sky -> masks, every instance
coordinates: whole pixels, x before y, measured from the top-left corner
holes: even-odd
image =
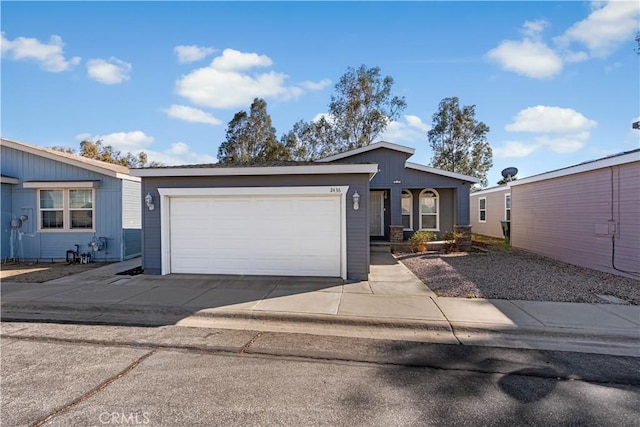
[[[517,167],[521,178],[640,147],[640,131],[632,129],[632,122],[640,119],[640,57],[635,40],[640,18],[640,1],[434,2],[30,2],[0,2],[2,36],[1,89],[1,136],[39,146],[69,146],[77,149],[82,139],[100,139],[124,152],[146,151],[150,158],[168,165],[216,162],[218,148],[235,113],[248,110],[254,97],[265,98],[278,138],[289,131],[297,120],[311,121],[326,113],[337,82],[349,67],[379,67],[383,76],[393,77],[392,94],[404,97],[408,106],[378,139],[415,148],[411,162],[429,164],[432,156],[426,136],[441,99],[457,96],[461,105],[476,105],[476,118],[490,127],[488,138],[493,150],[493,166],[488,175],[489,186],[497,184],[505,167]]]

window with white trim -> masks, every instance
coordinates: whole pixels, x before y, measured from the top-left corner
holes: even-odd
[[[402,216],[402,222],[404,230],[413,231],[413,220],[412,216],[413,208],[413,198],[411,192],[407,190],[402,190],[401,202]]]
[[[39,231],[94,231],[94,199],[95,195],[93,189],[81,188],[77,189],[71,188],[63,189],[38,189],[38,208],[39,212],[38,225]]]
[[[511,219],[511,196],[510,194],[506,194],[505,197],[505,221],[510,221]]]
[[[420,194],[419,200],[420,206],[420,230],[433,231],[439,231],[439,195],[435,189],[425,189]]]
[[[486,197],[481,197],[483,198],[479,198],[479,214],[478,216],[479,222],[484,223],[486,222]]]

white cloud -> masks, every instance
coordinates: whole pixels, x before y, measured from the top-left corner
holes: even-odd
[[[194,45],[181,45],[175,47],[174,51],[177,57],[179,63],[188,63],[197,61],[202,59],[209,55],[213,54],[217,50],[210,47],[202,47]]]
[[[139,152],[145,147],[153,143],[154,138],[141,131],[131,131],[129,132],[118,132],[102,135],[97,135],[93,136],[89,133],[81,133],[76,135],[75,139],[80,141],[85,140],[91,140],[93,141],[102,140],[103,145],[109,145],[118,150],[129,152]]]
[[[493,147],[493,153],[496,158],[519,158],[528,156],[540,148],[539,144],[514,141],[508,141],[500,147]]]
[[[527,108],[518,112],[514,119],[513,123],[506,125],[505,130],[509,132],[555,133],[567,133],[586,130],[596,126],[596,122],[587,118],[580,113],[572,109],[552,106],[543,106],[540,105]]]
[[[87,62],[87,71],[90,78],[104,84],[118,84],[130,79],[131,64],[114,57],[112,57],[107,60],[101,59],[92,59]]]
[[[418,116],[412,115],[404,115],[404,121],[393,121],[389,122],[385,132],[381,135],[380,139],[395,143],[403,143],[421,141],[427,141],[427,132],[432,128],[423,122]]]
[[[267,55],[259,55],[255,53],[248,53],[242,52],[232,49],[225,49],[221,56],[215,57],[211,64],[211,67],[220,70],[230,71],[233,70],[245,70],[257,67],[267,67],[272,65],[272,61]]]
[[[606,2],[591,2],[591,12],[587,18],[572,25],[563,33],[553,39],[555,50],[542,40],[542,33],[549,24],[543,20],[526,21],[521,28],[523,40],[504,40],[495,48],[487,52],[486,58],[501,65],[502,68],[531,78],[550,78],[561,72],[565,62],[570,63],[582,62],[592,57],[606,57],[626,41],[633,39],[639,26],[640,14],[640,1],[612,1]],[[571,45],[576,43],[581,44],[580,48],[572,50]]]
[[[168,166],[182,165],[216,163],[218,159],[212,155],[193,152],[187,144],[183,142],[178,142],[171,145],[168,149],[160,151],[144,150],[147,154],[150,161],[156,161]]]
[[[311,90],[321,90],[330,85],[331,84],[331,80],[327,79],[323,79],[318,82],[306,81],[303,82],[299,85],[306,89]]]
[[[511,123],[505,126],[506,132],[521,132],[530,133],[535,135],[530,142],[516,141],[508,141],[502,146],[494,148],[494,154],[497,158],[520,157],[525,157],[538,150],[548,150],[558,153],[570,153],[582,149],[588,141],[590,136],[590,129],[596,126],[596,122],[587,118],[582,114],[572,109],[553,106],[538,106],[530,107],[518,112]]]
[[[199,123],[208,124],[214,126],[222,124],[222,121],[210,114],[199,109],[187,106],[175,104],[164,110],[169,117],[193,123]]]
[[[592,4],[592,11],[587,18],[574,24],[555,40],[560,46],[569,46],[573,41],[585,45],[594,57],[605,57],[612,53],[620,44],[633,38],[638,29],[640,13],[640,1],[610,1],[607,3],[599,2]]]
[[[282,100],[287,100],[298,97],[306,90],[318,90],[325,87],[327,81],[323,80],[317,83],[305,82],[299,86],[293,85],[288,86],[284,83],[288,77],[286,74],[273,71],[257,72],[252,72],[254,68],[262,68],[271,66],[272,62],[270,58],[264,55],[241,52],[231,49],[225,49],[221,56],[216,57],[208,67],[198,68],[176,80],[176,92],[195,104],[213,108],[225,108],[246,107],[256,98],[270,98]]]
[[[147,154],[149,162],[156,161],[168,166],[176,165],[216,163],[217,159],[213,155],[193,152],[189,146],[183,142],[179,142],[172,144],[169,148],[162,150],[153,150],[153,146],[155,138],[140,131],[133,131],[129,132],[118,132],[102,135],[91,136],[91,133],[81,133],[75,136],[77,140],[82,140],[89,139],[93,141],[102,140],[104,145],[109,145],[118,150],[124,153],[129,152],[136,155],[143,151]]]
[[[547,21],[543,20],[535,20],[533,21],[525,21],[522,27],[522,32],[525,37],[533,39],[538,39],[545,28],[549,25]]]
[[[561,153],[569,153],[577,151],[584,147],[590,135],[588,131],[571,134],[567,134],[559,136],[554,136],[554,137],[546,135],[535,138],[536,143],[549,149],[554,152]]]
[[[486,55],[488,59],[498,63],[505,69],[532,78],[546,78],[553,77],[561,71],[563,66],[562,60],[555,52],[542,42],[525,39],[521,41],[515,41],[509,40],[503,41],[495,48],[489,51]]]
[[[63,52],[64,44],[61,37],[56,35],[52,35],[48,43],[44,43],[34,38],[18,37],[11,41],[6,39],[3,32],[0,39],[1,53],[15,60],[29,59],[38,61],[43,70],[51,72],[60,72],[68,70],[78,64],[82,58],[74,57],[70,59],[65,59]]]

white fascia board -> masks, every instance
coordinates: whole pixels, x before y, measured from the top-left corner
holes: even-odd
[[[5,184],[14,184],[14,185],[19,183],[19,179],[11,177],[5,176],[0,176],[0,183]]]
[[[141,182],[141,178],[136,176],[129,175],[120,173],[116,173],[115,177],[119,179],[131,181],[136,182]]]
[[[56,188],[97,188],[101,185],[99,181],[31,181],[23,183],[23,188],[35,188],[39,189]]]
[[[326,165],[298,166],[288,166],[264,167],[260,166],[252,167],[235,167],[189,168],[155,168],[135,169],[131,170],[131,174],[140,177],[168,177],[181,176],[185,177],[196,176],[248,176],[271,175],[310,175],[333,174],[341,174],[364,173],[369,174],[370,178],[378,172],[378,164],[328,164]]]
[[[640,162],[640,151],[635,151],[627,154],[607,158],[552,171],[513,181],[508,184],[511,186],[516,186],[565,176],[592,171],[595,170],[635,162]]]
[[[413,148],[391,143],[384,141],[380,141],[366,146],[351,150],[341,153],[317,160],[317,162],[329,162],[341,159],[362,153],[370,151],[381,148],[386,148],[392,150],[406,153],[412,155],[416,152]]]
[[[341,196],[348,191],[349,186],[314,186],[310,187],[306,186],[294,187],[225,187],[213,188],[209,187],[195,188],[158,188],[158,193],[164,197],[195,197],[218,196],[334,196],[336,197]]]
[[[129,175],[117,172],[107,168],[104,168],[62,156],[59,156],[52,153],[34,148],[9,140],[2,138],[2,145],[14,149],[41,157],[51,160],[88,170],[104,175],[121,179],[130,179],[135,180],[135,177],[130,177]]]
[[[501,186],[488,188],[486,189],[470,193],[470,196],[474,196],[483,195],[491,193],[505,191],[509,192],[510,190],[510,185],[506,184]]]
[[[406,168],[417,170],[457,179],[469,182],[475,183],[479,183],[481,181],[477,178],[453,172],[443,170],[419,164],[408,162],[404,163]]]

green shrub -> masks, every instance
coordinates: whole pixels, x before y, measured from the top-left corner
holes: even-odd
[[[410,244],[414,252],[427,252],[427,242],[435,240],[437,237],[436,233],[429,231],[416,231],[411,237],[408,241]]]

